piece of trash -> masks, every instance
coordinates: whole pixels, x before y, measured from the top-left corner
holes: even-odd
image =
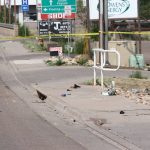
[[[143,91],[146,93],[149,95],[150,95],[150,89],[147,88]]]
[[[104,91],[106,92],[102,92],[102,95],[107,96],[109,96],[108,91]]]
[[[116,90],[112,88],[110,88],[106,91],[102,92],[102,95],[107,96],[112,96],[116,95]]]
[[[66,97],[68,95],[66,94],[61,94],[62,97]]]
[[[109,89],[108,90],[109,97],[110,96],[116,95],[116,90],[114,88],[111,88]]]
[[[121,110],[120,113],[121,114],[125,114],[125,112]]]
[[[115,89],[115,81],[112,81],[111,88]]]

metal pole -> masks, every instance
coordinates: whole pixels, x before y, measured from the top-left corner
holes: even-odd
[[[103,9],[104,5],[103,0],[99,0],[99,48],[102,48],[103,50],[104,46],[104,42],[103,44],[104,39],[103,34],[104,30],[103,21],[104,23],[103,16],[104,15],[103,12],[104,10]]]
[[[139,33],[141,32],[141,28],[140,17],[140,7],[139,0],[138,1],[138,29]],[[141,34],[139,34],[138,38],[139,42],[139,49],[138,53],[141,54],[141,44],[142,46],[141,39]]]
[[[68,47],[67,45],[68,53],[68,58],[70,55],[70,36],[69,32],[70,32],[69,28],[70,20],[68,23]]]
[[[39,25],[38,14],[38,0],[36,0],[36,9],[37,21],[37,35],[39,35],[39,26],[38,23]]]
[[[103,41],[105,41],[104,48],[106,50],[108,50],[108,0],[104,0],[104,29],[105,33],[104,36],[105,40]]]
[[[25,38],[27,34],[26,31],[26,25],[25,24],[26,12],[23,13],[24,17],[24,22],[25,34]]]
[[[104,32],[105,30],[104,39],[104,49],[107,50],[108,50],[108,0],[104,0]],[[106,60],[105,65],[109,65],[110,63],[109,62],[108,53],[106,53]]]
[[[90,30],[91,24],[90,22],[89,9],[89,0],[86,0],[86,4],[87,12],[87,24],[86,22],[87,26],[87,31],[89,34]],[[89,54],[90,56],[90,51],[91,47],[90,42],[90,38],[88,38],[88,48]]]

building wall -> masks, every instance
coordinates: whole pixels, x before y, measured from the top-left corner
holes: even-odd
[[[0,34],[6,36],[10,37],[14,37],[18,36],[18,25],[11,25],[14,27],[10,28],[9,27],[8,29],[6,24],[6,28],[4,23],[2,27],[0,23]]]

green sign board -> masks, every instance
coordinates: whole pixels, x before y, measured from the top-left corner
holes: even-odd
[[[42,12],[43,14],[54,13],[64,13],[65,11],[65,10],[64,6],[52,6],[50,7],[42,7]],[[74,13],[76,12],[76,6],[71,6],[71,12]]]
[[[70,6],[70,9],[71,13],[76,13],[76,0],[42,0],[42,12],[43,14],[56,13],[64,13],[66,8],[66,6]]]
[[[54,5],[58,6],[69,5],[76,5],[76,0],[42,0],[42,6],[53,6],[51,5],[55,6]]]

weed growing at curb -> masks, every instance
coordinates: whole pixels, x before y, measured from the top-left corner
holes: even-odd
[[[25,48],[29,49],[30,50],[32,51],[30,52],[42,51],[46,51],[46,48],[41,46],[42,45],[37,44],[37,41],[33,39],[29,39],[31,40],[23,40],[22,42]]]
[[[60,66],[66,63],[60,58],[58,58],[58,59],[55,63],[55,65]]]
[[[131,75],[129,75],[129,78],[133,78],[142,79],[147,79],[147,77],[143,76],[141,71],[133,71]]]

